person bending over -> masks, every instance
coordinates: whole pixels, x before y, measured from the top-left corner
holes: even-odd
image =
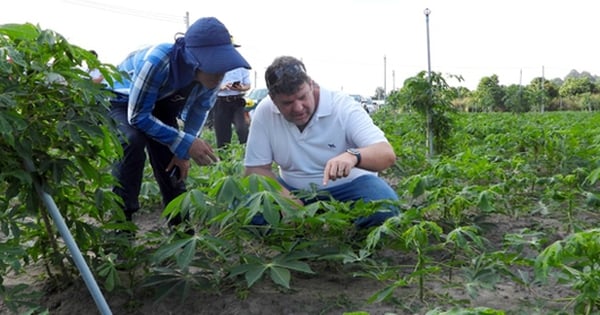
[[[208,165],[218,160],[211,147],[207,142],[198,137],[206,118],[206,114],[214,102],[217,90],[226,72],[239,67],[250,68],[249,64],[233,46],[229,32],[219,20],[213,17],[206,17],[198,20],[189,27],[184,36],[176,39],[175,43],[164,43],[141,49],[130,54],[117,68],[128,75],[128,79],[118,82],[112,87],[115,96],[111,101],[111,117],[117,122],[123,148],[123,158],[115,165],[114,172],[119,184],[114,188],[115,193],[122,198],[126,219],[131,220],[132,216],[139,208],[139,196],[147,153],[162,196],[163,207],[186,190],[184,180],[188,175],[191,159],[200,165]],[[181,129],[177,120],[183,108],[187,113]],[[180,223],[181,217],[168,221],[171,225]],[[172,181],[173,172],[178,180]]]

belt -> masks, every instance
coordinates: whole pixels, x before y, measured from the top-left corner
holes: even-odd
[[[230,102],[242,99],[245,97],[241,94],[239,94],[237,95],[219,96],[218,95],[218,99],[223,100],[227,102]]]

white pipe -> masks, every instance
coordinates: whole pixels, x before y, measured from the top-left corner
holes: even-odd
[[[58,230],[62,237],[74,260],[75,264],[81,273],[84,281],[102,315],[113,315],[93,276],[80,251],[54,201],[50,195],[43,190],[38,180],[34,178],[34,184],[36,190],[45,204],[56,225]],[[26,167],[32,173],[34,169],[32,162],[26,163]]]

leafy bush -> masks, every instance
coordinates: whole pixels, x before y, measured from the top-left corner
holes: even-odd
[[[2,235],[0,246],[5,254],[0,257],[0,274],[5,275],[9,269],[20,273],[22,265],[43,259],[49,273],[59,268],[64,279],[69,279],[74,275],[64,261],[70,258],[63,243],[59,241],[40,194],[45,191],[52,196],[77,242],[91,264],[101,246],[102,226],[89,222],[110,222],[111,210],[117,209],[114,196],[107,188],[113,183],[109,165],[120,153],[120,146],[113,130],[113,125],[108,116],[108,92],[103,90],[102,86],[91,81],[84,66],[99,68],[109,82],[118,77],[114,67],[100,63],[88,50],[69,44],[64,37],[50,30],[43,30],[31,24],[9,24],[0,26],[0,169],[0,186],[4,192],[0,198],[0,228]]]

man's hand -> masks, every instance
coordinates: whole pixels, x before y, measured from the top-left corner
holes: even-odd
[[[326,165],[324,171],[323,181],[323,185],[326,186],[330,180],[334,180],[341,178],[347,177],[352,169],[357,163],[357,158],[353,155],[349,153],[345,152],[329,160]]]
[[[188,152],[190,156],[197,164],[202,165],[208,165],[219,161],[219,158],[216,156],[211,147],[207,142],[197,137],[192,144]]]
[[[186,179],[189,173],[190,165],[190,164],[189,160],[181,159],[175,156],[174,155],[167,167],[166,172],[170,172],[174,167],[178,167],[180,172],[179,177],[179,181],[182,181]]]

